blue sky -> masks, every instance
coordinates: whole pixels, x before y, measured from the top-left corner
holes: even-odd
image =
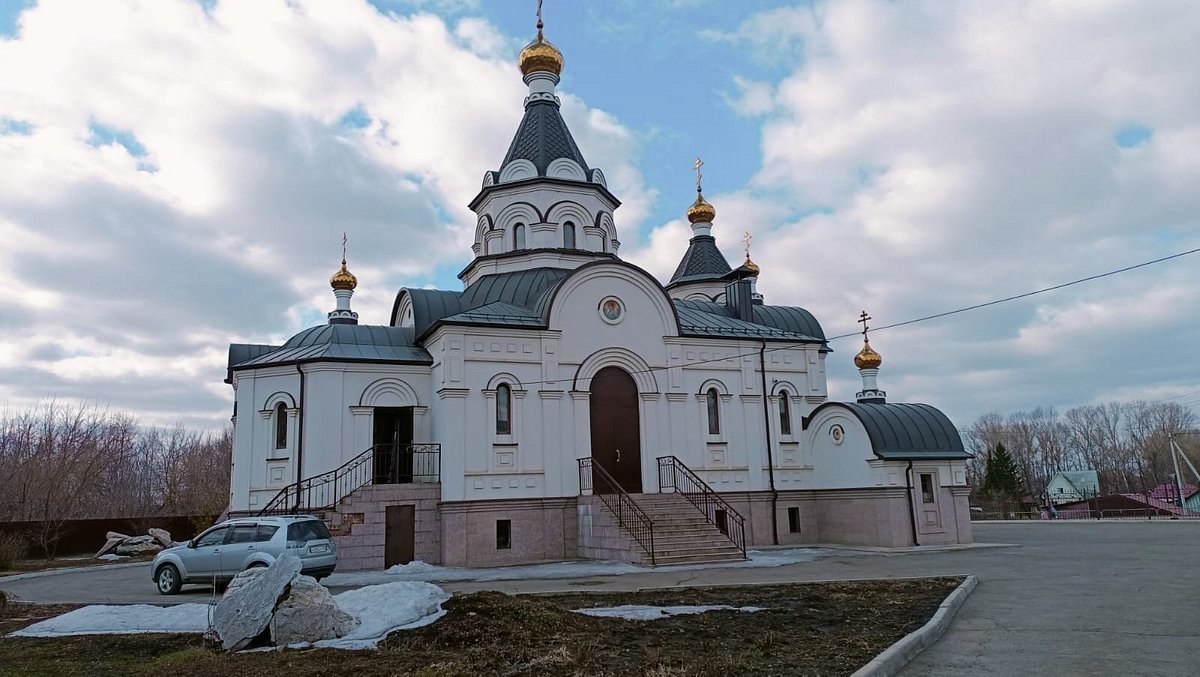
[[[455,274],[469,261],[474,217],[466,208],[485,169],[496,169],[516,129],[525,92],[514,58],[533,35],[535,2],[460,0],[166,0],[0,1],[0,264],[23,285],[0,301],[0,406],[24,406],[46,397],[95,401],[139,413],[149,422],[226,422],[232,394],[221,381],[228,342],[277,342],[325,318],[343,231],[349,233],[351,267],[361,280],[353,302],[364,322],[385,323],[400,286],[459,287]],[[666,280],[691,236],[682,214],[694,196],[693,157],[704,156],[705,195],[718,207],[714,234],[728,259],[741,257],[741,232],[750,230],[767,302],[809,308],[830,335],[853,331],[864,307],[882,326],[1059,283],[1200,246],[1200,90],[1193,75],[1200,60],[1200,4],[1114,0],[1047,6],[1038,0],[983,3],[966,0],[702,0],[578,2],[547,0],[546,34],[564,53],[563,112],[589,163],[603,169],[622,206],[615,216],[624,258]],[[1144,398],[1200,403],[1193,319],[1200,310],[1200,265],[1183,260],[979,312],[878,333],[871,342],[885,357],[881,384],[895,400],[936,403],[962,426],[984,412]],[[828,369],[833,397],[851,398],[860,385],[849,359],[858,348],[853,338],[835,342]],[[22,10],[29,30],[15,30]]]

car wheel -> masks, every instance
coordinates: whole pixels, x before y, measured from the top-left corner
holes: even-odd
[[[173,595],[180,591],[182,584],[181,578],[178,570],[173,564],[166,564],[159,569],[155,578],[156,583],[159,593],[165,595]]]
[[[247,570],[259,568],[265,568],[268,566],[261,562],[254,562],[247,566]]]

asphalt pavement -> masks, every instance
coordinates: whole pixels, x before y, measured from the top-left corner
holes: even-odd
[[[616,576],[592,576],[574,579],[442,583],[452,593],[488,589],[515,593],[596,590],[629,590],[685,585],[717,585],[976,574],[980,582],[942,639],[915,659],[904,674],[914,675],[1200,675],[1200,523],[1140,522],[1073,522],[975,525],[976,541],[1015,544],[1011,547],[887,555],[849,551],[819,560],[768,568],[719,568],[683,571],[667,569]],[[154,590],[146,563],[0,580],[0,587],[27,601],[97,603],[170,603],[207,601],[213,592],[208,588],[190,585],[183,594],[164,598]]]

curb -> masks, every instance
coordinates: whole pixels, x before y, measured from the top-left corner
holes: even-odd
[[[150,564],[150,560],[135,562],[75,567],[66,567],[23,573],[0,577],[0,584],[22,580],[85,571],[121,569]]]
[[[978,583],[977,576],[969,575],[958,587],[948,595],[933,616],[926,624],[899,640],[853,674],[852,677],[887,677],[898,674],[906,665],[924,650],[937,641],[949,626],[954,616]]]

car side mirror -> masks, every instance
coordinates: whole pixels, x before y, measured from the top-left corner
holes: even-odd
[[[191,549],[195,549],[197,547],[194,539],[189,541],[188,540],[187,547]]]

